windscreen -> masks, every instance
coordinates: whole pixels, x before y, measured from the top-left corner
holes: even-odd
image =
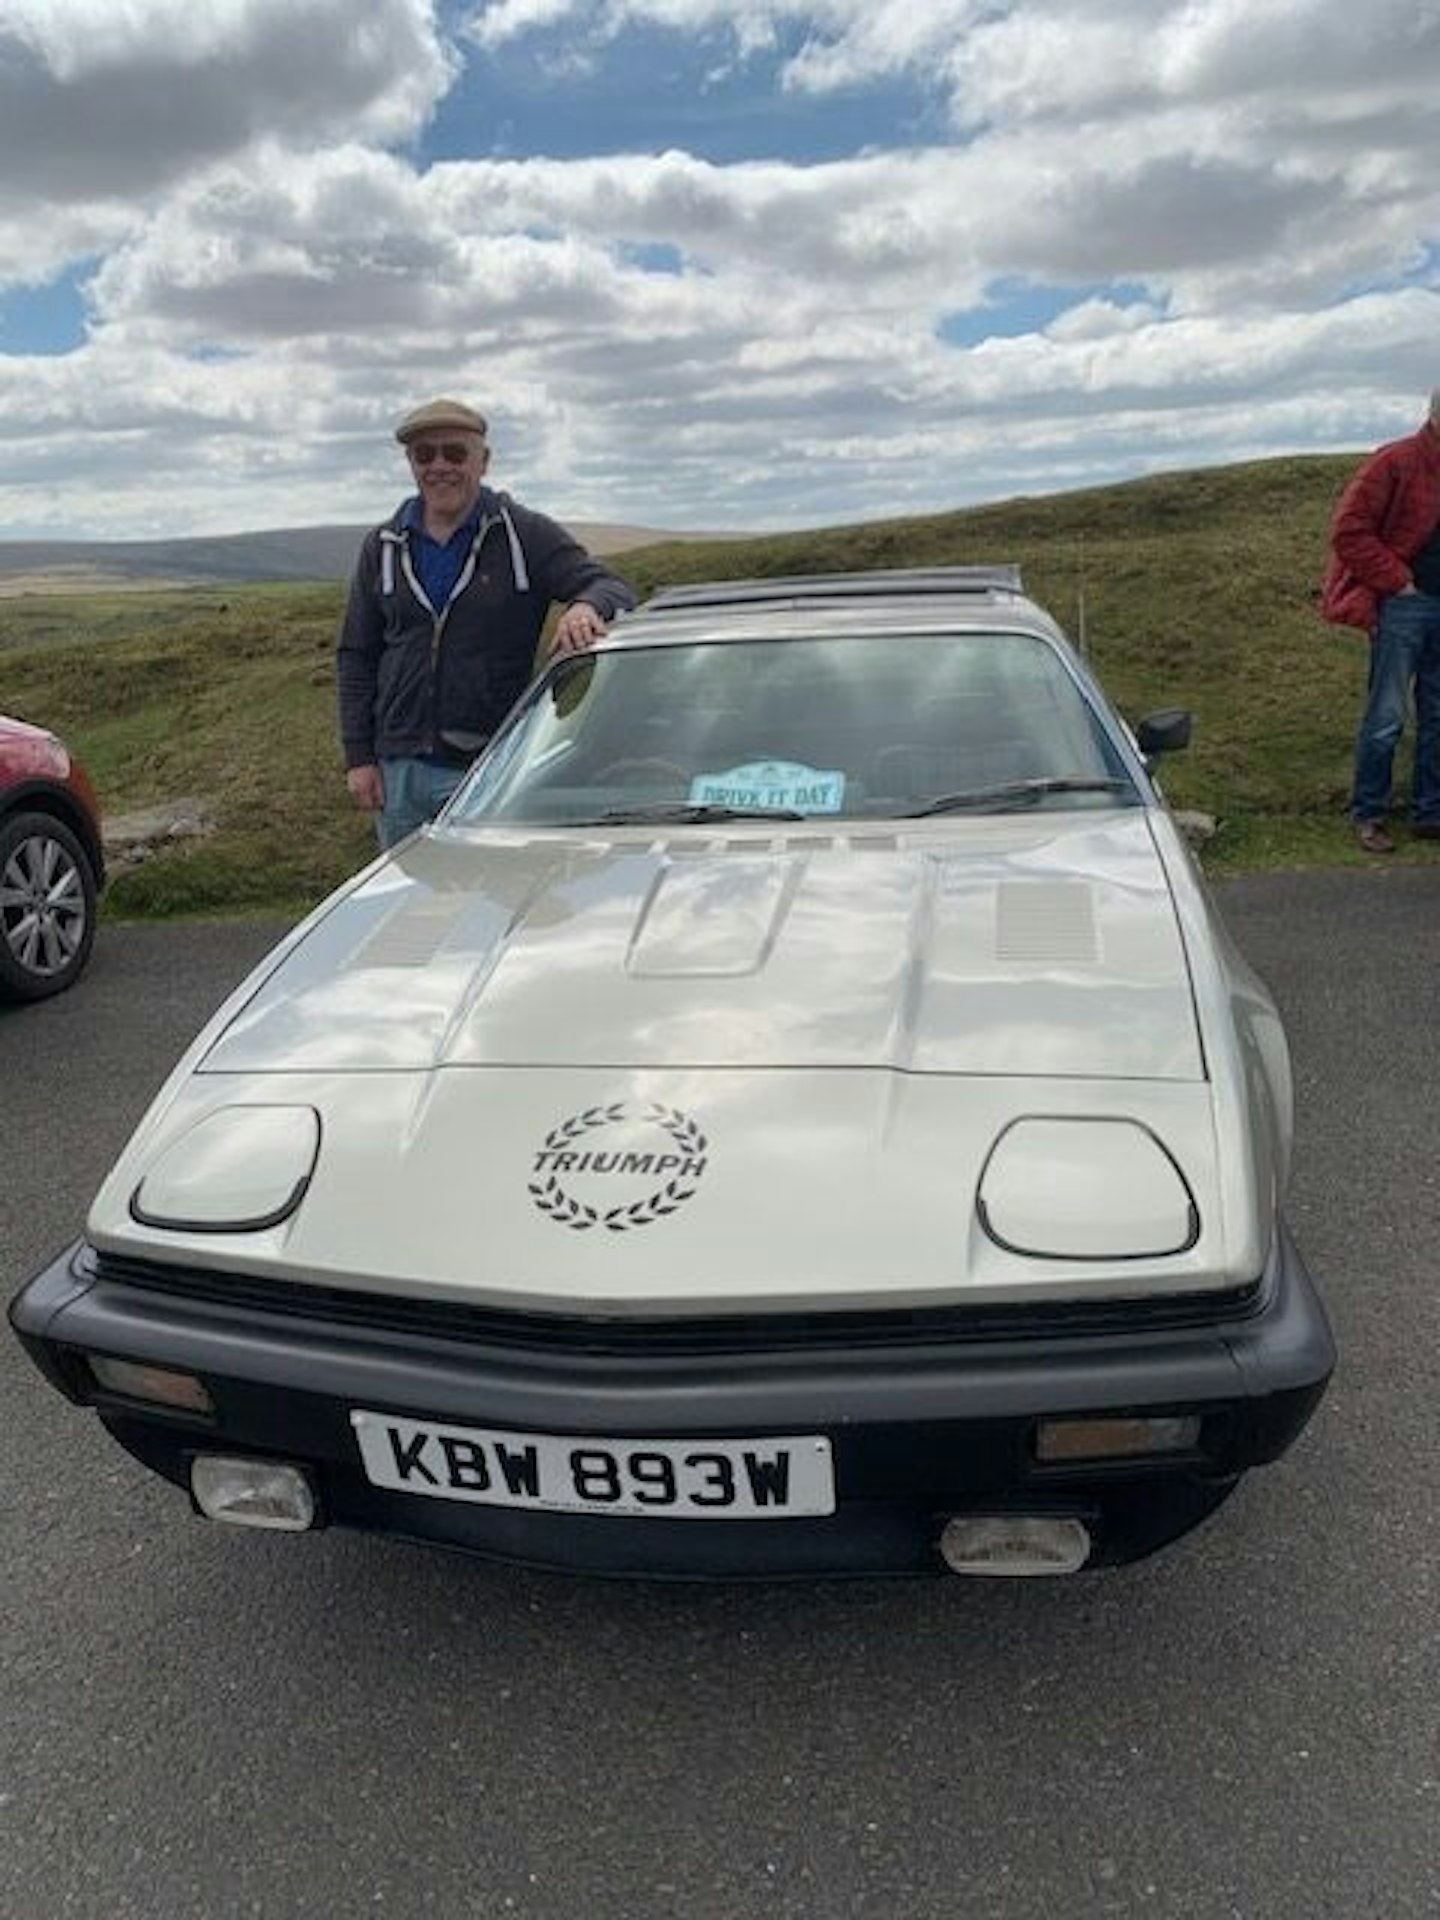
[[[713,817],[900,818],[938,811],[1139,804],[1121,756],[1057,650],[1042,639],[1022,634],[969,632],[955,635],[857,635],[637,646],[573,657],[559,664],[477,766],[447,814],[448,822],[487,821],[564,825]]]

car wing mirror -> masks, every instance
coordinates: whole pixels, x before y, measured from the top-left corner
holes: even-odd
[[[1164,753],[1182,750],[1191,743],[1192,717],[1189,709],[1169,708],[1150,713],[1138,722],[1135,736],[1138,747],[1148,764]]]

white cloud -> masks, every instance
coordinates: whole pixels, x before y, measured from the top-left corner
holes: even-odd
[[[482,7],[469,24],[468,32],[478,45],[494,47],[536,31],[564,23],[575,12],[576,0],[498,0],[497,4]]]
[[[0,194],[0,308],[4,299],[3,288],[43,288],[77,262],[92,260],[119,244],[141,224],[141,215],[121,205],[88,205],[50,210],[44,219],[37,219],[32,210],[6,216]]]
[[[496,420],[497,479],[572,517],[754,526],[898,512],[1281,448],[1365,443],[1408,426],[1440,373],[1440,187],[1434,179],[1432,101],[1440,72],[1437,0],[1248,0],[822,0],[808,7],[756,0],[494,0],[471,19],[475,61],[532,46],[599,66],[626,26],[721,38],[736,66],[809,101],[900,75],[926,85],[950,108],[954,139],[918,150],[880,141],[844,160],[721,163],[684,151],[422,163],[409,146],[453,72],[427,0],[0,0],[0,279],[37,285],[71,258],[101,256],[88,288],[93,337],[71,355],[0,358],[0,525],[53,512],[59,530],[156,531],[370,517],[402,484],[389,422],[428,391],[469,392]]]
[[[1328,95],[1352,99],[1373,85],[1385,101],[1408,89],[1421,99],[1435,79],[1440,17],[1432,0],[1370,0],[1363,15],[1332,0],[482,0],[472,13],[468,32],[480,45],[497,46],[564,25],[569,44],[604,44],[624,27],[653,26],[684,35],[730,33],[744,52],[800,39],[782,67],[784,84],[817,91],[865,85],[884,75],[919,74],[954,92],[961,116],[978,121],[1108,113],[1173,99],[1234,98],[1291,86],[1291,112],[1301,119]]]
[[[200,164],[270,134],[307,148],[341,136],[390,142],[414,134],[447,84],[451,70],[434,25],[432,0],[179,0],[6,0],[0,12],[0,208],[128,198],[160,187]]]
[[[1080,302],[1069,309],[1046,329],[1049,337],[1063,343],[1077,343],[1110,339],[1118,335],[1131,334],[1142,328],[1163,324],[1165,316],[1163,311],[1150,302],[1123,304],[1104,298],[1092,298]]]

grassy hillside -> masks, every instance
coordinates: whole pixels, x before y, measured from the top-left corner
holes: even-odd
[[[884,566],[1019,561],[1029,590],[1078,635],[1082,604],[1087,649],[1111,695],[1128,716],[1173,703],[1195,711],[1195,746],[1166,767],[1171,802],[1215,813],[1223,824],[1206,860],[1215,869],[1352,860],[1344,809],[1367,654],[1363,637],[1323,626],[1312,609],[1330,511],[1354,459],[1325,457],[1262,462],[942,515],[752,540],[654,546],[627,553],[623,568],[640,592],[697,579]],[[371,853],[370,827],[347,807],[333,736],[333,647],[341,600],[339,588],[290,585],[0,600],[0,709],[57,726],[85,758],[112,813],[189,794],[209,800],[220,828],[205,845],[159,855],[115,884],[113,907],[135,913],[297,907],[311,901]]]

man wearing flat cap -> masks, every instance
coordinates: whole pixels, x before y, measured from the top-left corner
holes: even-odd
[[[552,637],[556,652],[582,651],[603,635],[610,620],[635,604],[629,588],[552,520],[483,484],[490,457],[485,417],[460,401],[438,398],[409,413],[396,428],[418,491],[365,538],[352,582],[337,652],[339,727],[349,790],[358,807],[375,813],[381,847],[390,847],[437,812],[529,680],[542,627],[553,602],[564,606]]]

